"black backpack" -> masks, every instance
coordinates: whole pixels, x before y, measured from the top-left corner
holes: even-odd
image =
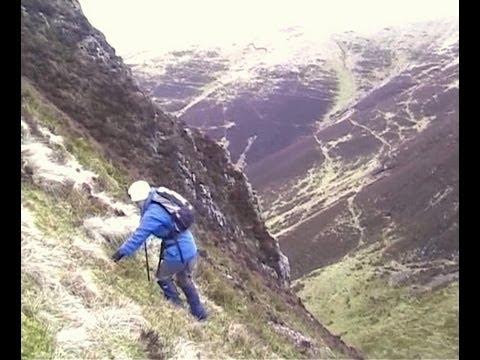
[[[191,227],[195,220],[193,207],[186,199],[176,192],[170,189],[163,187],[157,187],[151,200],[162,206],[173,218],[175,226],[175,232],[179,233],[184,231]]]

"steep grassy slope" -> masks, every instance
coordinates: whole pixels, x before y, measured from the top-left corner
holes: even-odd
[[[241,267],[219,249],[202,241],[212,235],[197,228],[195,232],[200,241],[204,258],[200,264],[198,280],[202,295],[212,316],[206,324],[197,323],[185,310],[175,309],[165,302],[156,283],[146,283],[143,254],[138,254],[131,260],[116,265],[107,258],[136,225],[139,217],[132,205],[124,204],[115,192],[120,186],[115,177],[122,178],[120,172],[113,177],[108,174],[113,168],[102,156],[90,150],[86,158],[76,157],[72,154],[84,154],[90,146],[86,143],[76,143],[51,131],[48,127],[55,122],[58,129],[62,128],[61,119],[48,115],[60,111],[40,97],[30,85],[24,83],[22,134],[22,351],[25,359],[49,356],[56,358],[102,357],[153,358],[173,358],[200,354],[201,358],[248,357],[301,357],[314,354],[330,357],[336,356],[324,342],[314,322],[301,314],[301,310],[294,301],[287,303],[284,298],[271,291],[261,275]],[[158,245],[151,241],[150,260],[152,271],[158,260]],[[237,274],[242,279],[238,283],[229,273]]]
[[[274,238],[269,235],[259,213],[255,197],[243,174],[235,169],[222,148],[199,134],[186,129],[175,119],[165,115],[137,89],[128,71],[101,34],[89,25],[76,1],[49,1],[23,0],[22,5],[22,350],[24,358],[108,358],[296,358],[311,357],[334,358],[340,356],[360,357],[358,353],[329,332],[302,306],[298,298],[285,286],[289,280],[288,262]],[[198,221],[194,229],[201,251],[198,281],[201,294],[211,314],[209,322],[197,324],[184,309],[173,308],[164,301],[156,284],[146,282],[142,253],[117,265],[108,257],[138,224],[138,213],[132,205],[126,203],[125,185],[140,176],[154,183],[168,186],[184,194],[194,203],[198,213]],[[157,261],[158,245],[150,241],[152,271]]]
[[[215,232],[216,236],[232,247],[243,247],[250,257],[260,260],[253,263],[262,263],[275,269],[279,282],[288,283],[288,262],[279,249],[277,241],[269,235],[260,217],[255,198],[243,174],[236,170],[221,147],[195,132],[185,129],[181,123],[163,113],[136,87],[129,70],[106,42],[104,36],[89,25],[76,2],[49,2],[33,0],[25,0],[22,5],[22,73],[46,98],[67,115],[65,119],[69,126],[72,139],[80,138],[89,143],[94,150],[125,169],[131,178],[143,177],[155,184],[165,184],[183,194],[192,201],[200,214],[199,221],[201,225]],[[238,242],[238,237],[248,240]]]

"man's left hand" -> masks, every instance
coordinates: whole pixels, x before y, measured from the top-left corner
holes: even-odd
[[[118,262],[121,258],[123,258],[124,255],[122,254],[117,250],[111,257],[111,258],[114,262]]]

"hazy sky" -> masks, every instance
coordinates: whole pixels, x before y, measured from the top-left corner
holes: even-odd
[[[302,26],[311,34],[323,36],[336,32],[349,30],[368,31],[404,23],[442,18],[458,17],[458,0],[287,0],[120,0],[80,0],[84,13],[92,24],[106,35],[108,42],[122,55],[144,50],[161,51],[184,48],[194,44],[206,46],[230,44],[234,42],[244,42],[254,38],[273,38],[278,35],[278,29],[294,26]]]

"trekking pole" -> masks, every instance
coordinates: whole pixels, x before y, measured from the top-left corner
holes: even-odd
[[[145,253],[146,265],[147,277],[149,283],[150,281],[149,267],[148,260],[147,245],[145,241],[144,245]]]

